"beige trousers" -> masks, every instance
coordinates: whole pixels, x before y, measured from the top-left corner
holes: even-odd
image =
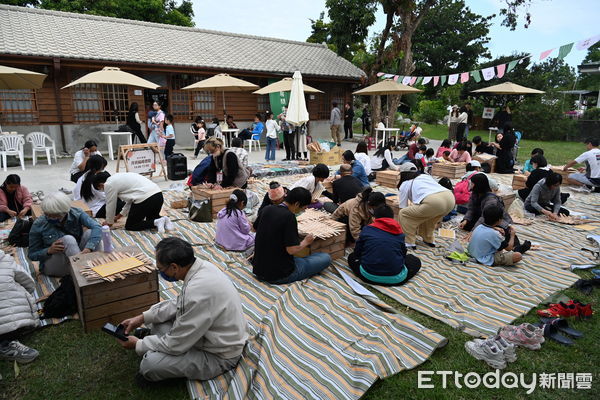
[[[334,142],[337,144],[341,143],[341,125],[331,125],[331,136]]]
[[[445,191],[429,195],[422,200],[421,204],[414,204],[400,210],[398,216],[399,222],[405,235],[405,243],[414,245],[416,240],[417,235],[421,236],[425,242],[434,243],[434,231],[438,222],[454,208],[455,204],[455,199],[453,193],[445,189]]]

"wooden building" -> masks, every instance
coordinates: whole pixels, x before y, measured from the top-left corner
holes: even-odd
[[[42,72],[48,75],[41,90],[0,90],[0,122],[4,130],[21,132],[42,131],[51,134],[69,153],[80,147],[83,141],[92,138],[102,140],[100,132],[114,129],[118,120],[123,124],[130,104],[137,101],[141,113],[149,108],[153,100],[158,99],[164,103],[166,111],[175,115],[177,136],[178,145],[192,144],[188,126],[195,116],[200,115],[207,119],[217,116],[222,118],[223,102],[220,92],[181,91],[182,87],[222,72],[250,81],[262,87],[273,81],[290,76],[297,70],[302,72],[305,83],[319,89],[325,93],[306,96],[313,136],[327,136],[329,115],[332,102],[342,103],[351,99],[351,93],[365,74],[348,61],[338,56],[324,45],[104,17],[0,5],[0,64]],[[116,85],[81,85],[62,90],[63,86],[82,76],[106,66],[116,66],[160,85],[156,91]],[[228,113],[234,115],[236,121],[251,121],[256,112],[270,109],[269,96],[230,92],[224,94]]]

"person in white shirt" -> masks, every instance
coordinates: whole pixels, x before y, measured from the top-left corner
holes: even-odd
[[[394,170],[398,170],[400,167],[393,162],[393,155],[392,150],[394,147],[394,143],[390,140],[386,145],[379,148],[371,158],[371,167],[372,171],[380,171],[390,169]]]
[[[79,178],[84,174],[87,162],[92,155],[102,155],[97,149],[97,144],[94,140],[89,140],[85,142],[84,147],[75,153],[73,161],[69,171],[70,173],[70,178],[72,182],[76,183]]]
[[[574,160],[569,161],[563,168],[566,172],[571,167],[577,164],[585,164],[585,168],[580,168],[579,173],[574,173],[569,175],[568,178],[569,183],[574,185],[581,186],[586,185],[589,189],[600,190],[600,151],[599,147],[600,141],[598,138],[589,138],[585,140],[587,151],[582,154]]]
[[[465,133],[467,125],[468,120],[468,116],[467,112],[463,111],[459,115],[457,119],[456,142],[462,142],[465,137]]]
[[[266,130],[266,138],[267,142],[265,158],[266,162],[275,161],[275,154],[277,143],[277,132],[279,128],[277,122],[273,118],[273,114],[268,112],[267,117],[267,121],[265,122]]]
[[[105,218],[106,214],[105,197],[105,193],[94,188],[92,183],[96,174],[106,174],[107,179],[111,175],[107,172],[103,172],[108,162],[102,156],[94,155],[88,160],[85,173],[79,178],[75,187],[73,190],[73,200],[77,201],[81,200],[85,202],[92,212],[92,215],[96,218]],[[118,201],[116,212],[120,212],[124,204],[121,200]]]
[[[329,168],[325,164],[319,163],[312,169],[312,174],[304,178],[298,180],[288,189],[291,190],[297,187],[302,187],[306,189],[311,193],[312,203],[307,207],[312,208],[322,208],[322,204],[318,200],[321,196],[324,190],[323,181],[329,177]]]
[[[371,173],[372,175],[371,160],[368,154],[368,147],[366,141],[360,141],[357,145],[354,155],[357,161],[359,161],[363,166],[365,170],[366,175],[372,180]]]
[[[453,193],[436,182],[430,175],[417,173],[416,167],[409,162],[400,166],[399,206],[400,210],[398,217],[401,226],[405,234],[405,241],[407,248],[415,248],[417,231],[422,238],[425,244],[431,247],[435,247],[434,240],[434,231],[438,222],[455,207],[455,199]],[[408,205],[409,200],[413,205]]]
[[[230,150],[235,153],[244,167],[248,167],[248,152],[243,147],[243,142],[241,138],[237,137],[232,139],[231,144]]]
[[[109,177],[104,174],[96,174],[93,181],[94,188],[105,192],[106,200],[106,225],[111,226],[123,216],[127,216],[125,230],[140,231],[155,228],[160,232],[168,231],[175,229],[168,217],[161,217],[160,213],[164,200],[160,187],[147,178],[139,174],[126,172],[127,173],[117,173]],[[118,215],[116,212],[118,198],[126,203]]]

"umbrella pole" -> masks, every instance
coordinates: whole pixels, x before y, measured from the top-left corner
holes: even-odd
[[[116,98],[115,86],[116,85],[112,84],[113,98],[113,111],[115,118],[117,128],[118,130],[119,123],[118,119],[117,108],[116,103],[117,105]]]
[[[226,107],[225,102],[224,89],[222,92],[223,108],[224,121],[226,121],[227,117],[226,119]]]

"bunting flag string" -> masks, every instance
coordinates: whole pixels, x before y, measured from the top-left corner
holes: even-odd
[[[420,84],[425,85],[431,82],[434,87],[438,85],[442,86],[446,84],[453,85],[458,82],[463,83],[468,82],[471,77],[478,83],[482,80],[488,81],[494,78],[501,78],[512,71],[519,63],[528,58],[534,58],[531,54],[528,56],[497,65],[467,72],[463,72],[446,75],[426,76],[407,76],[397,75],[381,72],[376,73],[377,77],[384,79],[393,79],[398,82],[411,86]],[[574,48],[580,51],[587,49],[600,41],[600,33],[598,35],[585,39],[560,46],[556,58],[560,60],[568,56]],[[556,46],[539,54],[539,61],[546,59],[556,50]]]

